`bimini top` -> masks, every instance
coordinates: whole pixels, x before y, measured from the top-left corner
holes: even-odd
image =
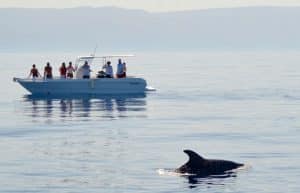
[[[76,59],[79,61],[87,60],[102,59],[116,58],[120,57],[118,58],[129,57],[133,57],[136,55],[130,54],[125,54],[123,55],[113,55],[97,56],[93,55],[89,56],[80,56]]]

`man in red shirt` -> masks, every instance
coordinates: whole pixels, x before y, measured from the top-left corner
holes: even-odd
[[[65,63],[66,62],[63,62],[61,67],[60,68],[60,77],[62,78],[66,78],[66,74],[67,70]]]

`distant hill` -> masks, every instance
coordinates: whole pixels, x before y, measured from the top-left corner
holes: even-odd
[[[300,7],[258,7],[223,9],[213,9],[194,11],[188,11],[164,13],[150,13],[139,10],[130,10],[111,7],[99,8],[92,8],[85,7],[81,8],[59,9],[38,9],[4,8],[0,9],[0,52],[13,51],[57,51],[61,50],[66,51],[73,51],[92,50],[97,42],[102,50],[189,50],[202,49],[206,50],[265,49],[300,49]]]

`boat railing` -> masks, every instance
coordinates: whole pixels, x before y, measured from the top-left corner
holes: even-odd
[[[61,80],[61,81],[65,80],[69,81],[74,80],[89,80],[93,79],[91,80],[100,79],[120,79],[120,80],[124,79],[124,80],[128,78],[138,78],[134,76],[128,76],[125,78],[116,78],[118,77],[110,78],[99,78],[95,76],[93,76],[89,79],[77,78],[64,78],[57,76],[52,78],[51,79],[42,77],[36,78],[18,78],[14,77],[13,80],[15,82],[17,82],[21,80],[22,81],[32,81],[37,82],[46,81]]]

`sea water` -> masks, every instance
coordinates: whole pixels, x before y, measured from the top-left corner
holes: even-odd
[[[136,96],[44,97],[32,96],[18,84],[12,81],[13,77],[27,77],[31,66],[34,62],[41,72],[47,60],[53,65],[54,74],[58,75],[58,69],[61,62],[75,59],[78,53],[9,53],[1,54],[0,77],[1,86],[0,93],[0,192],[81,192],[103,192],[107,193],[130,192],[134,193],[173,192],[261,192],[265,193],[282,192],[299,192],[300,166],[300,52],[202,52],[186,53],[137,53],[135,58],[127,58],[128,74],[144,77],[150,86],[155,87],[158,91]],[[246,168],[236,171],[235,176],[225,177],[191,178],[187,176],[173,175],[173,170],[186,162],[187,157],[181,150],[192,149],[207,158],[225,159],[248,164]],[[93,66],[93,74],[102,68],[100,63]]]

